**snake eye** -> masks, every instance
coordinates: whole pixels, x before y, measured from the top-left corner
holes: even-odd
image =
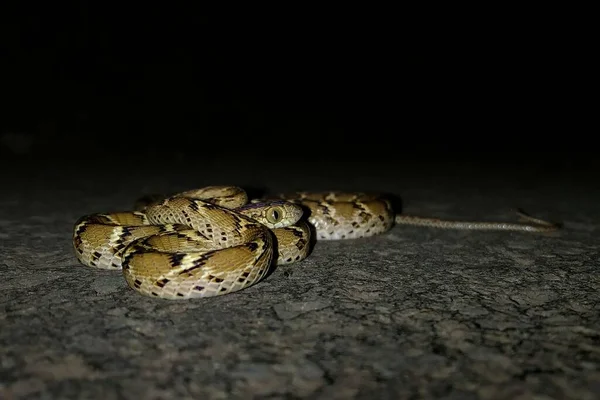
[[[280,223],[284,216],[284,212],[282,208],[280,207],[271,207],[267,210],[266,217],[267,221],[272,224]]]

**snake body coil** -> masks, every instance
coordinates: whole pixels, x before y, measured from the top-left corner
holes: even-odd
[[[138,211],[94,214],[80,218],[74,226],[73,242],[77,258],[84,265],[97,268],[121,270],[129,286],[143,295],[168,299],[183,299],[218,296],[240,290],[259,282],[274,264],[281,265],[301,261],[309,254],[312,233],[315,240],[335,240],[360,238],[387,232],[395,223],[443,228],[543,232],[557,229],[556,225],[521,214],[529,223],[447,221],[431,218],[395,215],[389,201],[381,196],[358,193],[327,192],[317,193],[300,192],[271,199],[248,202],[247,194],[240,188],[232,186],[211,186],[185,192],[148,204],[141,204]],[[306,209],[308,222],[301,219]]]

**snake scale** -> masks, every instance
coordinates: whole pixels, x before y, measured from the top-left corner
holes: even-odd
[[[300,192],[263,199],[250,201],[245,191],[237,186],[209,186],[180,193],[161,199],[138,203],[135,211],[92,214],[81,217],[74,226],[73,241],[76,256],[83,265],[95,268],[121,270],[129,286],[143,295],[168,299],[185,299],[223,295],[243,289],[260,281],[274,264],[283,265],[301,261],[309,255],[312,240],[331,240],[354,239],[385,233],[395,224],[474,230],[504,230],[528,232],[546,232],[558,229],[557,225],[522,214],[523,223],[452,221],[395,214],[389,200],[382,195],[362,193],[322,192]]]

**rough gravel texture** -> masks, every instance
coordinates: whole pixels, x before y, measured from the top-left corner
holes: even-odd
[[[285,164],[256,160],[251,169],[214,160],[181,170],[171,166],[159,168],[131,161],[134,171],[114,180],[115,169],[88,168],[72,161],[28,169],[13,165],[2,170],[7,179],[0,197],[0,399],[514,399],[600,399],[599,227],[600,193],[589,181],[566,174],[540,176],[540,169],[506,171],[468,166],[444,166],[426,169],[417,164],[364,165],[340,162],[323,171],[323,164]],[[319,242],[305,261],[277,269],[258,285],[224,297],[178,302],[143,297],[128,288],[120,273],[95,270],[78,265],[70,242],[74,221],[83,214],[129,208],[134,200],[144,193],[175,191],[213,184],[234,184],[276,192],[298,189],[382,190],[402,197],[404,213],[470,219],[513,220],[510,208],[517,205],[536,215],[565,223],[560,234],[537,235],[502,232],[477,233],[397,226],[382,236],[351,241]]]

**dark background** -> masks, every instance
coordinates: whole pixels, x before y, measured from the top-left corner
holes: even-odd
[[[424,3],[427,9],[413,10],[407,4],[351,3],[270,3],[262,10],[231,3],[220,13],[163,2],[153,7],[146,2],[2,2],[0,12],[0,398],[201,398],[252,398],[591,399],[600,387],[598,346],[600,287],[598,278],[600,202],[595,120],[597,89],[597,12],[569,10],[567,4],[504,5],[469,2],[462,10],[454,3]],[[149,193],[165,194],[214,184],[238,185],[256,192],[326,189],[386,191],[401,198],[394,212],[454,220],[515,221],[514,207],[564,226],[559,232],[544,234],[460,231],[398,226],[386,234],[362,240],[318,242],[306,261],[277,269],[256,287],[218,298],[174,304],[144,299],[128,288],[119,272],[77,267],[72,234],[78,219],[87,214],[130,210],[136,198]]]
[[[445,16],[443,10],[417,12],[409,10],[240,9],[220,14],[189,8],[81,3],[64,4],[46,3],[25,6],[2,13],[2,106],[0,156],[5,160],[22,160],[28,163],[80,163],[81,159],[111,163],[122,161],[124,156],[201,163],[202,159],[243,160],[263,159],[352,163],[386,159],[390,162],[429,164],[442,168],[460,163],[501,168],[533,166],[550,174],[595,171],[592,130],[583,122],[591,109],[585,100],[589,85],[585,77],[587,52],[576,41],[586,27],[565,27],[565,21],[545,18],[537,12],[503,10],[510,19],[485,12],[472,17]]]

